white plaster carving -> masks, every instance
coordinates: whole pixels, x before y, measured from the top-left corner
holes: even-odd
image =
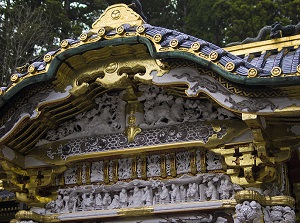
[[[280,222],[288,223],[292,223],[296,222],[296,218],[295,211],[288,206],[267,206],[267,207],[263,209],[264,215],[264,219],[265,223],[282,223]]]
[[[103,161],[98,161],[100,162],[92,162],[91,167],[91,172],[90,179],[91,177],[91,182],[100,182],[104,181],[103,165]]]
[[[176,166],[177,174],[187,173],[191,172],[190,157],[190,151],[182,151],[184,152],[180,152],[176,153]]]
[[[201,151],[199,149],[197,150],[196,151],[196,164],[197,172],[201,172],[201,161],[202,163],[201,159],[202,159],[201,155]]]
[[[81,175],[82,179],[82,183],[85,184],[87,181],[87,165],[88,164],[84,163],[82,165],[82,175],[81,173],[82,177]]]
[[[210,151],[207,151],[206,155],[207,159],[206,162],[207,166],[207,170],[217,170],[222,169],[222,164],[221,159],[222,159],[220,155],[218,155]]]
[[[235,194],[235,192],[243,188],[236,189],[229,180],[228,176],[221,174],[210,174],[206,173],[195,176],[184,175],[179,178],[174,179],[156,180],[151,179],[147,181],[143,180],[134,180],[129,182],[121,181],[111,185],[106,185],[100,184],[94,185],[78,186],[71,188],[59,189],[57,199],[51,202],[46,205],[46,213],[64,213],[84,211],[103,210],[107,210],[130,207],[152,206],[153,205],[162,204],[166,205],[170,203],[175,204],[181,202],[194,202],[223,199],[227,199]],[[218,191],[216,185],[220,185]]]
[[[132,174],[132,158],[124,158],[122,159],[118,159],[118,177],[120,180],[123,179],[127,179],[131,178]]]
[[[125,110],[126,102],[121,99],[123,92],[118,94],[114,94],[110,95],[106,93],[100,97],[95,99],[95,103],[97,107],[91,110],[77,115],[74,120],[63,123],[57,130],[49,130],[47,134],[46,139],[41,140],[37,145],[41,145],[50,141],[54,141],[64,139],[87,136],[97,134],[120,132],[124,131],[125,127]]]
[[[231,112],[222,108],[215,109],[211,102],[196,100],[185,99],[180,97],[175,97],[166,93],[163,89],[156,86],[149,86],[143,85],[138,89],[144,93],[137,99],[143,103],[144,103],[144,109],[145,113],[144,117],[145,123],[140,125],[143,127],[147,127],[160,125],[164,125],[176,123],[193,122],[201,120],[211,120],[216,119],[221,120],[234,118],[236,116]]]
[[[166,170],[167,176],[171,176],[171,165],[170,154],[167,154],[165,155],[166,159]]]
[[[237,204],[236,207],[236,222],[239,223],[249,222],[253,223],[257,223],[261,222],[260,219],[262,215],[261,205],[258,202],[254,201],[245,201],[241,204]]]
[[[141,178],[142,176],[142,159],[139,157],[137,157],[137,165],[136,170],[137,174],[137,178]]]
[[[151,155],[147,156],[147,177],[161,176],[160,161],[160,155]]]
[[[109,169],[108,167],[109,171],[109,180],[112,181],[113,181],[114,172],[113,167],[114,165],[112,160],[110,160],[109,163]]]
[[[65,184],[69,185],[70,184],[76,184],[77,182],[77,175],[78,167],[76,164],[75,166],[68,168],[64,173],[64,180]]]

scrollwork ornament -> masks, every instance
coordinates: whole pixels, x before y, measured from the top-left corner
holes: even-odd
[[[36,69],[34,65],[30,65],[28,68],[28,72],[30,73],[34,73],[36,70]]]
[[[179,43],[177,39],[173,39],[170,41],[170,45],[173,49],[174,48],[178,47]]]
[[[297,72],[300,73],[300,64],[298,65],[297,66]]]
[[[136,29],[137,33],[141,34],[145,32],[145,27],[142,25],[138,26]]]
[[[235,64],[232,62],[228,62],[225,66],[226,71],[227,71],[231,72],[235,70]]]
[[[104,27],[100,28],[98,31],[98,35],[101,37],[105,35],[106,31]]]
[[[61,47],[63,48],[67,48],[69,44],[70,43],[66,40],[62,40],[60,44]]]
[[[13,74],[10,79],[12,82],[17,82],[19,78],[20,77],[16,74]]]
[[[199,42],[195,42],[191,45],[191,48],[193,51],[197,51],[201,48],[201,44]]]
[[[215,61],[218,59],[219,55],[216,51],[212,51],[209,55],[210,60]]]
[[[282,73],[282,69],[279,67],[273,67],[271,71],[272,76],[276,77],[281,75]]]
[[[119,34],[120,35],[124,33],[125,29],[123,26],[119,26],[119,28],[118,26],[116,30],[117,34]]]
[[[248,77],[252,78],[256,77],[258,73],[257,69],[253,68],[250,68],[248,71]]]
[[[80,40],[84,42],[87,41],[88,37],[87,33],[82,33],[79,38]]]
[[[43,59],[44,61],[44,62],[48,63],[51,62],[52,58],[52,55],[48,54],[46,54]]]
[[[153,39],[155,43],[160,43],[161,42],[163,37],[162,36],[161,34],[157,34],[153,36]]]

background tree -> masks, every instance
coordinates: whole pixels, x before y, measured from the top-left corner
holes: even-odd
[[[94,22],[108,5],[114,2],[114,0],[92,0],[88,1],[78,0],[0,0],[0,61],[2,65],[0,68],[0,86],[6,85],[16,66],[20,65],[41,55],[48,51],[58,47],[58,43],[63,39],[68,38],[76,38],[84,31],[89,29]],[[231,42],[241,41],[248,37],[255,37],[263,26],[272,24],[277,21],[282,22],[283,25],[294,24],[299,23],[300,0],[200,0],[139,0],[142,4],[144,13],[148,19],[148,23],[156,26],[160,26],[180,31],[200,38],[213,43],[222,47]],[[117,3],[122,0],[116,0]]]

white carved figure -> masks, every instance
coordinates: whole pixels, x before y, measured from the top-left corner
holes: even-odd
[[[82,208],[83,211],[87,210],[91,210],[94,209],[95,202],[94,197],[92,193],[88,194],[89,193],[83,193],[82,196],[82,200],[81,204]]]
[[[181,201],[179,187],[174,184],[172,184],[171,187],[172,191],[170,192],[171,198],[171,203],[179,202]]]
[[[120,200],[119,195],[114,195],[114,197],[111,203],[108,208],[110,209],[114,209],[121,208]]]
[[[63,198],[64,204],[64,208],[63,212],[68,213],[69,211],[69,202],[70,198],[68,193],[66,192],[65,191]]]
[[[196,183],[189,183],[189,186],[187,192],[187,200],[190,201],[195,201],[199,199],[198,192],[198,187]]]
[[[103,198],[103,206],[106,210],[111,203],[112,201],[110,194],[106,192]]]
[[[97,193],[96,197],[95,198],[95,208],[98,209],[102,209],[103,207],[103,200],[101,194],[102,193]]]
[[[231,194],[233,190],[233,188],[232,183],[228,180],[230,179],[224,179],[226,180],[221,180],[221,183],[219,188],[220,198],[223,199],[229,199],[231,198]]]
[[[121,207],[127,207],[128,203],[128,196],[127,192],[125,188],[122,188],[122,189],[119,195],[120,203]]]
[[[200,183],[199,186],[199,201],[206,201],[207,200],[206,193],[206,187],[204,183]]]
[[[241,204],[236,205],[236,219],[238,223],[250,222],[253,223],[259,223],[262,215],[261,207],[259,203],[255,201],[250,201],[252,202],[246,201],[245,201]]]
[[[170,202],[170,196],[168,188],[164,185],[162,186],[162,190],[160,194],[160,202],[161,204],[165,204]]]
[[[77,193],[75,192],[71,193],[70,194],[68,206],[68,210],[71,212],[76,212],[77,210],[77,204],[79,199]]]
[[[59,213],[63,211],[64,206],[64,202],[62,196],[63,195],[58,195],[57,200],[55,202],[55,213]]]
[[[135,186],[133,192],[132,197],[130,199],[130,206],[137,207],[142,206],[142,194],[139,188],[137,187],[139,186]]]
[[[174,98],[174,96],[169,95],[161,88],[150,86],[143,85],[138,88],[143,94],[137,99],[144,104],[145,117],[145,123],[141,126],[151,126],[164,125],[173,123],[192,122],[200,120],[208,120],[217,119],[221,120],[235,118],[234,114],[227,110],[223,108],[214,108],[211,102],[197,100],[185,99],[180,97]]]
[[[187,200],[187,191],[184,186],[185,185],[181,185],[180,188],[180,198],[181,202],[186,202]]]
[[[125,118],[124,118],[126,102],[121,99],[122,91],[121,93],[109,95],[105,94],[95,99],[95,103],[99,106],[98,107],[86,112],[77,115],[73,121],[69,121],[64,123],[56,130],[49,130],[46,137],[47,140],[52,141],[59,140],[65,138],[69,138],[89,135],[97,133],[99,134],[108,133],[119,132],[125,129]]]
[[[212,200],[218,200],[219,198],[219,196],[217,195],[219,195],[215,186],[212,181],[209,181],[208,184],[208,186],[206,190],[206,196]]]
[[[149,206],[153,204],[153,200],[152,189],[150,189],[147,185],[144,189],[144,193],[142,199],[142,200],[146,206]]]

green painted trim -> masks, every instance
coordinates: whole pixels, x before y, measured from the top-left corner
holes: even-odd
[[[156,59],[175,58],[184,59],[192,61],[199,64],[204,67],[213,71],[220,75],[226,79],[235,83],[247,85],[252,86],[279,86],[296,85],[300,84],[300,76],[284,77],[279,77],[271,78],[273,77],[263,78],[250,78],[243,76],[236,75],[232,73],[226,71],[217,65],[210,61],[200,58],[193,54],[186,52],[179,51],[163,52],[156,52],[156,51],[151,41],[144,37],[136,36],[134,37],[121,38],[109,40],[105,40],[88,44],[82,45],[78,47],[69,49],[61,53],[54,57],[47,72],[34,76],[25,79],[16,85],[6,93],[0,97],[0,107],[14,95],[19,92],[23,88],[32,84],[50,80],[55,77],[55,75],[59,67],[64,61],[72,56],[86,52],[92,50],[103,48],[107,46],[113,46],[127,44],[131,44],[142,43],[146,45],[148,49],[151,56]]]

